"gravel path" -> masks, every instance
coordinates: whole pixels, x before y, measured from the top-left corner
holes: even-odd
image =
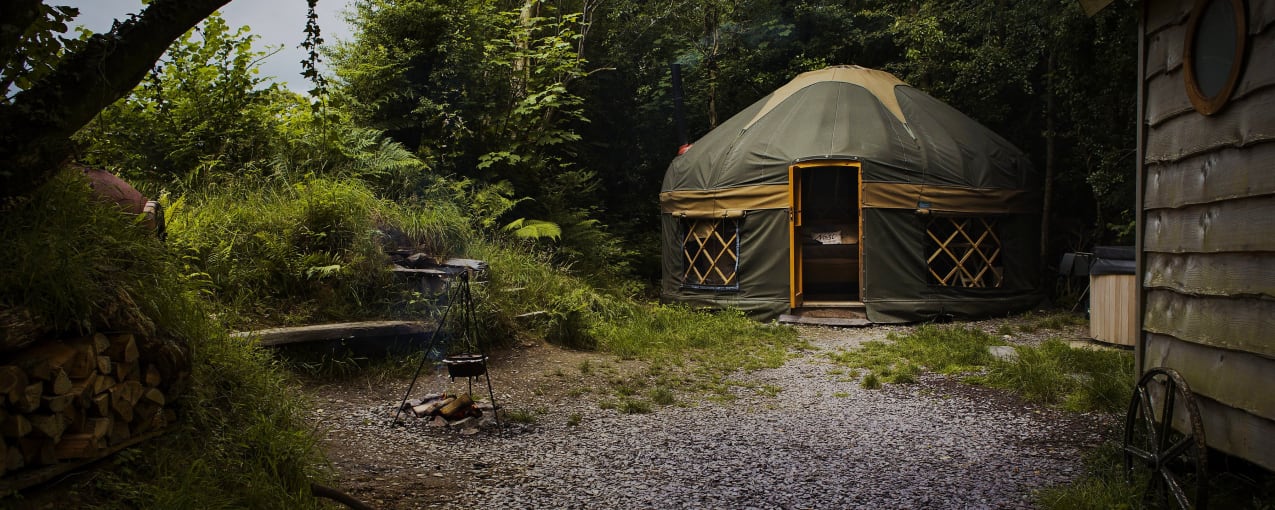
[[[470,437],[429,425],[388,428],[385,417],[392,404],[327,413],[331,441],[389,444],[399,453],[392,462],[379,466],[336,463],[339,471],[348,473],[359,468],[385,474],[366,481],[385,485],[372,494],[378,504],[396,508],[583,508],[793,509],[802,508],[1031,508],[1031,490],[1064,482],[1081,471],[1079,451],[1100,441],[1098,417],[1069,414],[1025,404],[1000,392],[967,386],[938,376],[924,376],[919,383],[865,391],[856,382],[827,372],[833,367],[821,353],[885,336],[890,327],[867,330],[802,330],[816,348],[778,368],[739,375],[741,380],[780,387],[776,397],[745,388],[736,389],[738,399],[725,403],[698,401],[686,406],[661,407],[651,414],[625,415],[602,409],[591,399],[564,399],[547,404],[542,420],[501,434],[486,431]],[[582,416],[578,426],[568,426],[566,417],[576,412]],[[422,490],[445,480],[442,490]]]

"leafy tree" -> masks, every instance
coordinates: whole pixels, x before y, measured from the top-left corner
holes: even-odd
[[[253,37],[245,26],[233,31],[220,16],[213,14],[197,27],[176,40],[152,73],[126,98],[108,107],[76,137],[90,144],[84,157],[88,162],[113,169],[135,180],[196,189],[220,174],[240,174],[263,170],[270,153],[273,133],[288,104],[287,93],[258,75],[258,64],[263,54],[252,49]]]
[[[38,41],[49,36],[70,14],[62,10],[58,23],[49,23],[44,3],[39,0],[11,0],[0,6],[0,56],[3,60],[1,82],[14,83],[24,79],[30,82],[30,88],[22,88],[0,105],[0,198],[25,196],[54,175],[58,166],[72,151],[71,135],[89,122],[98,112],[124,95],[138,83],[170,43],[230,0],[152,0],[145,10],[115,25],[108,33],[91,35],[82,43],[55,52],[55,62],[39,61],[16,65],[15,60],[23,58],[16,50],[41,45]]]

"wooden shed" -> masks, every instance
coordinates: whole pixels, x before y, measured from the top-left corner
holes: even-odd
[[[1275,63],[1275,0],[1150,0],[1142,2],[1139,70],[1138,267],[1140,319],[1135,368],[1141,377],[1126,432],[1126,459],[1161,462],[1143,454],[1168,455],[1177,444],[1160,439],[1160,450],[1130,450],[1128,444],[1139,412],[1157,416],[1144,422],[1150,427],[1167,406],[1175,429],[1211,447],[1275,471],[1275,400],[1270,393],[1275,384]],[[1185,398],[1175,399],[1167,394],[1181,394],[1182,385],[1190,385]],[[1150,403],[1140,411],[1139,398]],[[1204,474],[1206,465],[1195,465]]]

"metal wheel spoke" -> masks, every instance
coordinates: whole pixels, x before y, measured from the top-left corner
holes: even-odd
[[[1167,449],[1168,445],[1169,437],[1172,425],[1175,402],[1176,384],[1172,378],[1167,378],[1165,382],[1165,393],[1163,407],[1162,418],[1159,424],[1159,429],[1157,435],[1157,450],[1161,452]]]
[[[1157,428],[1154,421],[1155,414],[1151,404],[1150,395],[1145,387],[1139,387],[1137,391],[1139,392],[1139,398],[1142,409],[1143,421],[1145,422],[1146,430],[1149,436],[1148,441],[1148,445],[1154,448],[1159,442],[1157,435]]]
[[[1171,459],[1183,454],[1188,448],[1194,444],[1194,436],[1190,435],[1186,435],[1181,440],[1165,449],[1161,453],[1161,458]]]
[[[1155,461],[1155,457],[1151,452],[1132,446],[1125,446],[1124,451],[1148,465],[1154,465]]]
[[[1180,509],[1190,509],[1194,507],[1178,479],[1167,467],[1162,467],[1160,471],[1165,483],[1168,494],[1172,496],[1173,500]]]
[[[1162,482],[1162,477],[1161,473],[1157,471],[1153,471],[1147,482],[1147,486],[1145,490],[1145,495],[1152,497],[1160,493],[1159,489]]]

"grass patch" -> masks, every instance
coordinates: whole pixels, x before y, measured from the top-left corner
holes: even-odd
[[[1142,495],[1138,488],[1145,487],[1145,482],[1140,480],[1134,485],[1126,484],[1120,445],[1108,442],[1085,454],[1085,474],[1070,484],[1043,489],[1035,493],[1035,501],[1043,510],[1070,510],[1094,508],[1117,509],[1132,509],[1143,508]],[[1114,430],[1110,435],[1118,435]]]
[[[510,409],[506,416],[509,421],[514,423],[529,424],[534,424],[537,420],[537,413],[528,410],[518,409]]]
[[[649,397],[653,403],[664,406],[668,406],[676,403],[676,398],[674,394],[670,389],[663,387],[658,387],[653,389],[649,393]]]
[[[829,354],[831,360],[856,368],[865,368],[884,377],[897,372],[914,373],[922,366],[932,371],[942,373],[959,373],[972,371],[990,363],[993,358],[986,348],[992,345],[1001,345],[1000,341],[978,330],[965,327],[943,327],[930,325],[916,327],[911,334],[890,334],[887,341],[867,341],[860,349],[852,351],[841,351]]]
[[[577,412],[569,415],[566,423],[568,427],[573,427],[577,426],[581,423],[583,418],[582,414]]]
[[[882,385],[881,381],[875,373],[869,372],[861,381],[861,387],[865,389],[879,389]]]
[[[846,398],[850,396],[850,394],[846,392],[834,392],[832,396],[835,398]]]
[[[1059,340],[1049,340],[1036,347],[1016,346],[1017,355],[1011,360],[995,360],[986,375],[973,378],[975,382],[1015,391],[1032,400],[1063,407],[1075,411],[1100,410],[1118,412],[1125,408],[1132,393],[1133,377],[1133,365],[1132,354],[1125,351],[1076,349]]]
[[[839,363],[869,372],[860,382],[864,388],[873,389],[884,383],[906,383],[915,381],[922,369],[948,374],[977,374],[966,377],[966,381],[1014,391],[1032,400],[1077,411],[1099,410],[1120,411],[1125,407],[1132,390],[1132,354],[1124,351],[1076,349],[1059,340],[1049,340],[1038,346],[1014,346],[1017,356],[1007,360],[998,359],[989,353],[988,347],[1004,343],[991,335],[969,327],[924,325],[909,334],[891,334],[887,342],[867,342],[860,350],[831,353],[829,357]],[[1049,317],[1071,317],[1069,313]]]
[[[629,398],[625,398],[620,401],[617,408],[622,414],[645,414],[650,413],[652,409],[649,402],[642,400]]]

